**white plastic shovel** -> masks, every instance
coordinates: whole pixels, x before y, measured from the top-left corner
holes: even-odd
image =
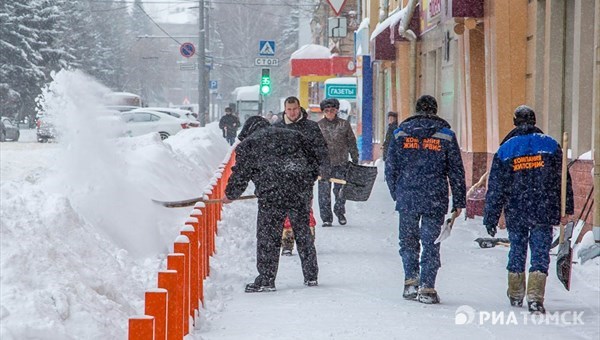
[[[452,212],[451,216],[445,220],[440,234],[436,240],[435,239],[434,244],[437,244],[448,238],[450,236],[454,221],[459,216],[458,211],[453,211],[455,212]]]

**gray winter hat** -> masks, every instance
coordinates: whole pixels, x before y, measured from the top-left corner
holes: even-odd
[[[416,114],[423,114],[436,115],[437,113],[437,108],[438,108],[436,99],[433,96],[429,95],[423,95],[417,100],[416,105]]]

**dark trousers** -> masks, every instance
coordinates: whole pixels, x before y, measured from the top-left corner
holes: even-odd
[[[507,268],[508,272],[521,273],[525,272],[528,247],[531,249],[530,265],[529,272],[539,271],[548,274],[548,270],[550,261],[550,257],[549,252],[551,247],[553,230],[551,226],[545,225],[536,225],[532,226],[522,225],[508,225],[508,229],[510,244],[509,256]]]
[[[438,270],[441,266],[440,255],[440,244],[433,244],[441,232],[441,228],[444,219],[444,215],[434,215],[422,214],[409,211],[400,211],[399,226],[399,253],[402,259],[405,275],[405,279],[416,279],[420,277],[419,286],[426,288],[435,288],[435,283]],[[421,254],[421,244],[424,249]]]
[[[257,223],[257,269],[259,274],[254,283],[266,285],[274,282],[277,274],[282,234],[285,217],[289,216],[297,246],[302,268],[303,274],[305,280],[317,280],[318,276],[318,268],[316,250],[314,243],[314,238],[310,232],[309,223],[310,201],[306,202],[301,202],[296,206],[289,208],[276,207],[259,203]]]
[[[331,208],[331,189],[332,183],[325,180],[320,180],[318,183],[318,198],[321,220],[324,222],[333,222],[333,216]],[[333,192],[335,197],[335,201],[333,209],[333,213],[337,216],[341,214],[345,214],[345,200],[340,197],[339,193],[342,186],[343,185],[335,183],[333,186]],[[347,169],[345,165],[335,166],[330,168],[330,172],[329,174],[331,178],[345,179]]]
[[[235,142],[236,137],[235,136],[231,137],[227,137],[227,135],[225,138],[227,142],[231,145],[233,145]]]

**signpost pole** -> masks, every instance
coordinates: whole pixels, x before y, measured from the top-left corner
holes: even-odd
[[[198,26],[199,26],[198,61],[198,114],[200,126],[205,126],[207,117],[205,115],[206,111],[206,99],[207,97],[206,92],[207,82],[205,61],[206,63],[205,42],[204,10],[204,0],[199,0],[199,11]]]

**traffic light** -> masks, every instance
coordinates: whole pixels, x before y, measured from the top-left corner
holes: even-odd
[[[271,86],[270,69],[268,68],[263,68],[262,71],[260,85],[260,94],[264,96],[265,96],[271,93]]]

